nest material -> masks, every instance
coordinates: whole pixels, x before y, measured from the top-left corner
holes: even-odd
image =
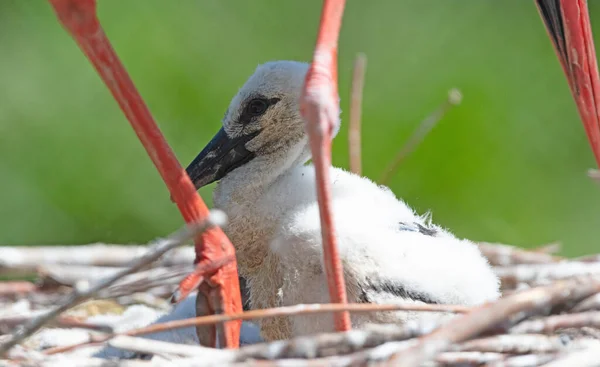
[[[131,359],[109,362],[115,365],[134,366],[167,365],[174,363],[178,366],[225,365],[247,366],[283,365],[288,366],[319,365],[354,366],[369,365],[442,366],[600,366],[600,256],[566,259],[551,254],[558,249],[554,246],[528,251],[508,245],[481,243],[480,247],[502,281],[503,298],[497,302],[473,309],[443,324],[411,323],[404,325],[382,325],[365,330],[317,335],[272,343],[264,343],[242,347],[238,350],[223,350],[149,340],[123,335],[115,336],[106,342],[112,347],[133,351]],[[128,249],[132,260],[139,256],[139,248],[106,246],[106,251],[121,254],[111,262],[105,259],[102,267],[89,263],[65,265],[60,262],[60,248],[55,248],[54,256],[37,256],[42,265],[37,268],[37,284],[18,282],[0,282],[0,334],[7,334],[55,304],[77,285],[101,275],[110,276],[127,263]],[[74,331],[87,330],[80,342],[97,340],[102,333],[116,331],[101,325],[90,325],[85,322],[91,315],[123,313],[131,304],[144,304],[158,312],[170,309],[167,300],[178,283],[190,270],[190,265],[185,263],[186,256],[171,256],[170,260],[123,278],[100,292],[101,298],[82,303],[52,320],[46,327],[59,327]],[[89,366],[104,365],[107,361],[72,352],[46,355],[44,349],[53,346],[36,344],[34,336],[9,352],[10,359],[1,360],[0,365],[60,366],[65,365]],[[13,251],[53,251],[53,248],[12,248]],[[4,260],[4,269],[19,269],[21,264]],[[8,339],[10,335],[0,335],[0,342]],[[186,248],[177,251],[190,251]]]

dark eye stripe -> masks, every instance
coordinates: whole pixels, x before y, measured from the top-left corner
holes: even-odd
[[[271,98],[267,98],[262,96],[253,96],[247,100],[244,104],[243,112],[241,114],[237,122],[244,125],[249,123],[258,117],[263,114],[272,106],[279,102],[280,98],[275,97]],[[260,100],[265,102],[266,108],[258,115],[249,108],[250,104],[256,100]]]

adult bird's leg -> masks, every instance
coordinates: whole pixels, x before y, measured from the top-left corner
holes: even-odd
[[[597,163],[600,167],[600,81],[588,9],[587,0],[534,0],[548,32],[566,77],[583,123]]]
[[[208,209],[196,191],[194,186],[184,169],[180,165],[146,106],[103,31],[97,17],[95,0],[49,0],[62,24],[74,39],[93,65],[117,101],[167,186],[182,215],[187,223],[202,220],[208,216]],[[208,304],[200,305],[199,309],[221,311],[228,314],[242,312],[236,262],[235,258],[216,271],[205,275],[206,282],[210,287],[199,300],[205,300]],[[212,263],[226,257],[234,257],[234,248],[220,228],[214,228],[196,239],[196,262],[200,266]],[[238,348],[241,322],[227,322],[220,331],[220,347]],[[196,287],[203,278],[203,274],[194,273],[183,282],[182,293],[187,294]],[[215,344],[215,328],[211,333],[211,345]]]
[[[331,159],[331,143],[333,130],[339,122],[339,100],[337,88],[337,47],[345,0],[324,0],[317,40],[312,62],[306,77],[304,88],[301,98],[301,114],[305,120],[316,174],[316,185],[320,216],[325,269],[331,303],[347,303],[347,298],[342,266],[338,251],[334,225],[332,220],[330,171]],[[350,317],[348,312],[340,312],[335,314],[335,322],[336,330],[341,331],[351,330]]]

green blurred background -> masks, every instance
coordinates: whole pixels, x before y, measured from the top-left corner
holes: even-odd
[[[353,61],[357,51],[369,55],[363,112],[363,162],[365,175],[375,180],[422,119],[435,109],[453,86],[464,94],[463,104],[451,111],[403,164],[391,184],[393,191],[421,212],[431,209],[435,221],[469,239],[502,242],[529,247],[560,240],[564,253],[571,256],[600,251],[600,187],[585,175],[595,162],[560,67],[532,0],[407,1],[348,1],[340,43],[340,86],[343,126],[334,143],[334,165],[348,167],[347,140],[348,95]],[[179,228],[183,222],[165,187],[121,111],[75,43],[59,25],[47,1],[3,0],[0,8],[0,245],[11,245],[143,242]],[[182,164],[186,165],[216,132],[230,99],[259,63],[277,59],[310,60],[322,1],[99,0],[99,14],[106,31]],[[591,3],[590,12],[600,36],[600,4]],[[199,191],[210,204],[212,185]]]

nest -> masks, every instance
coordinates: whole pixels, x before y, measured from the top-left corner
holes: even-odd
[[[159,314],[172,308],[168,299],[186,274],[193,270],[189,260],[193,255],[192,247],[177,247],[208,227],[200,225],[196,228],[189,227],[150,246],[125,246],[97,244],[77,247],[1,248],[0,270],[4,273],[36,273],[36,282],[8,281],[0,283],[0,346],[5,356],[0,365],[13,366],[121,366],[187,365],[286,366],[320,365],[347,366],[379,365],[424,366],[600,366],[600,255],[569,259],[556,256],[557,244],[529,250],[501,244],[479,243],[480,249],[493,266],[502,283],[503,298],[495,302],[472,308],[453,305],[347,305],[350,312],[372,312],[386,309],[454,312],[460,314],[438,325],[435,321],[395,325],[380,325],[367,329],[302,337],[277,342],[246,345],[237,350],[218,349],[146,339],[142,335],[184,327],[191,327],[236,319],[244,320],[341,310],[342,305],[302,305],[276,309],[247,311],[242,314],[197,317],[175,322],[156,323],[148,327],[135,326],[119,330],[109,323],[90,323],[90,316],[111,315],[116,317],[141,304]],[[81,351],[86,347],[102,347],[107,344],[113,348],[130,351],[127,358],[112,360],[96,358]],[[60,339],[40,343],[39,336],[44,330],[63,330]]]

